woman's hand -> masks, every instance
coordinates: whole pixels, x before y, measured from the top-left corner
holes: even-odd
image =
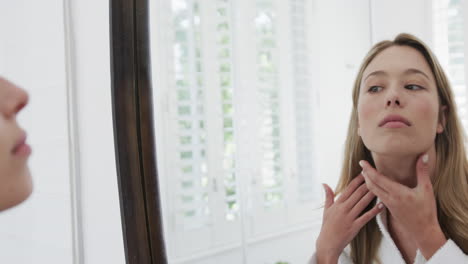
[[[316,243],[316,254],[318,263],[337,263],[339,256],[344,249],[357,234],[363,226],[380,212],[383,207],[377,205],[371,210],[360,216],[361,213],[376,196],[368,190],[362,175],[358,175],[355,179],[353,179],[341,195],[334,202],[334,193],[328,185],[324,184],[326,196],[325,206],[323,216],[323,221],[320,233]]]
[[[428,159],[428,155],[426,154],[419,157],[416,165],[417,185],[414,189],[393,181],[381,174],[376,170],[366,161],[360,161],[367,186],[371,192],[378,196],[388,209],[392,215],[412,237],[426,259],[428,259],[447,241],[438,223],[436,203],[430,178]]]

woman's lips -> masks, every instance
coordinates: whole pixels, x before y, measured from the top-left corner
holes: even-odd
[[[408,125],[403,122],[399,121],[391,121],[387,122],[380,127],[389,128],[397,128],[408,127]]]
[[[399,128],[409,126],[411,126],[411,124],[407,119],[402,116],[398,115],[388,115],[379,123],[379,127],[395,128]]]
[[[31,154],[32,150],[30,146],[28,144],[24,143],[19,145],[13,150],[13,154],[15,155],[22,156],[27,156]]]
[[[30,146],[26,143],[26,134],[23,134],[19,140],[18,140],[13,149],[12,152],[14,155],[23,156],[29,156],[32,150]]]

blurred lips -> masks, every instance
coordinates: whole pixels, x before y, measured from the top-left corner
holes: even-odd
[[[26,133],[23,132],[21,136],[16,142],[12,150],[12,153],[15,155],[24,156],[28,156],[31,152],[31,148],[26,142]]]
[[[386,117],[379,123],[379,127],[396,128],[411,126],[411,124],[408,120],[401,116],[397,115],[390,115]]]

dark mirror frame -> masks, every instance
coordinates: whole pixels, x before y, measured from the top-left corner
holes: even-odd
[[[153,124],[153,116],[149,27],[149,0],[109,0],[110,30],[111,77],[114,137],[122,226],[126,259],[126,263],[133,264],[155,263],[162,264],[167,263],[163,234],[156,161],[155,138]]]

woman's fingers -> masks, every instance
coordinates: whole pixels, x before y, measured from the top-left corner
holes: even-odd
[[[424,154],[418,158],[416,167],[417,181],[417,185],[419,188],[423,188],[432,191],[432,184],[430,178],[429,163],[428,165],[429,159],[429,158],[428,154]]]
[[[346,210],[349,211],[359,202],[364,195],[369,191],[365,183],[363,183],[355,190],[347,200],[343,202],[344,205]]]
[[[387,192],[374,182],[374,178],[370,177],[366,174],[365,179],[366,185],[369,190],[381,199],[384,203],[388,203],[389,199],[389,195]]]
[[[364,180],[363,176],[360,174],[354,178],[346,188],[342,194],[338,197],[337,202],[342,202],[346,201],[351,194],[359,187]]]
[[[378,203],[370,210],[355,220],[354,224],[355,224],[358,229],[360,229],[368,222],[372,219],[379,213],[381,212],[384,206],[382,203]]]
[[[334,193],[332,189],[326,184],[323,184],[323,185],[325,192],[326,197],[325,202],[325,209],[328,209],[334,202]]]
[[[358,217],[361,213],[370,203],[376,196],[372,192],[368,191],[354,206],[351,210],[350,213],[353,218],[354,218]]]
[[[374,168],[366,161],[362,159],[359,163],[359,164],[363,169],[362,173],[365,178],[367,183],[368,179],[372,180],[373,184],[377,186],[381,189],[388,193],[395,193],[401,190],[402,189],[409,189],[409,188],[396,182],[391,180],[380,173]]]

